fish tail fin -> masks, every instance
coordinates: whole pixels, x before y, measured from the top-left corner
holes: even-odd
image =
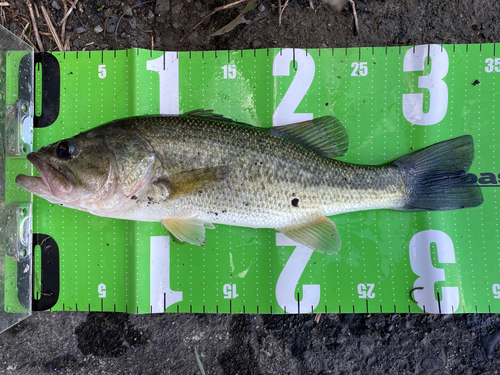
[[[406,188],[406,193],[405,203],[401,210],[419,210],[438,211],[452,210],[478,206],[482,204],[483,200],[481,189],[476,183],[471,182],[466,173],[471,166],[474,156],[473,138],[468,134],[460,137],[438,143],[402,157],[392,162],[405,174]]]

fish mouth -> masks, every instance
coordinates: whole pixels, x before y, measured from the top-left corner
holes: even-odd
[[[35,153],[31,153],[26,157],[33,165],[41,176],[39,177],[34,176],[18,175],[16,178],[16,183],[21,187],[37,195],[47,199],[50,198],[62,198],[70,194],[74,186],[73,176],[65,168],[42,161]]]

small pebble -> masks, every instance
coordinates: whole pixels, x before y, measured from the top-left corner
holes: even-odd
[[[108,19],[106,27],[106,31],[111,34],[115,32],[117,23],[118,22],[118,18],[116,14],[112,14]]]
[[[69,25],[66,25],[66,31],[73,31],[73,26]]]
[[[262,43],[260,41],[256,40],[254,40],[252,44],[252,47],[255,49],[257,49],[261,47],[262,45]]]
[[[135,40],[131,42],[131,46],[134,48],[137,48],[138,46],[138,44]]]
[[[266,9],[264,5],[265,4],[261,4],[258,6],[258,9],[260,12],[264,12]]]
[[[104,43],[99,46],[103,49],[110,47],[109,46],[109,44]]]
[[[155,17],[153,12],[150,10],[148,12],[147,19],[150,20],[154,19],[154,17]]]
[[[198,11],[201,11],[202,7],[202,6],[201,2],[197,1],[198,2],[194,2],[196,3],[194,4]]]
[[[172,8],[172,13],[177,15],[178,13],[179,15],[183,7],[183,3],[181,2],[178,3],[174,6]]]
[[[156,0],[155,13],[159,15],[163,15],[168,13],[170,10],[170,0]]]
[[[51,5],[52,7],[53,8],[57,10],[61,10],[61,6],[59,4],[56,0],[54,0]]]
[[[128,5],[124,4],[122,7],[122,10],[125,15],[132,17],[133,15],[131,7]]]
[[[130,27],[134,30],[137,28],[137,19],[134,17],[129,20]]]
[[[98,34],[102,32],[103,30],[103,28],[99,25],[97,25],[94,29],[94,31]]]
[[[76,32],[77,34],[81,34],[86,33],[87,30],[83,27],[78,27],[80,28],[77,28]]]
[[[77,48],[80,48],[80,44],[78,40],[79,39],[75,39],[73,42],[73,46]]]
[[[127,34],[124,32],[123,31],[120,35],[121,38],[123,39],[127,38]]]

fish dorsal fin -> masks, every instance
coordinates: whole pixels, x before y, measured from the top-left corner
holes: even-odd
[[[213,113],[213,110],[196,109],[189,112],[183,114],[182,116],[195,117],[201,118],[207,120],[222,122],[233,123],[248,125],[243,123],[237,122],[229,118],[223,116],[219,114]]]
[[[171,218],[160,221],[172,235],[179,240],[183,242],[187,242],[194,245],[199,246],[203,246],[206,241],[206,236],[205,229],[214,229],[215,227],[210,223],[206,223],[200,220],[192,218]]]
[[[345,155],[348,149],[348,137],[346,129],[338,119],[332,116],[325,116],[311,120],[293,124],[269,128],[269,134],[279,138],[288,138],[306,147],[323,156],[329,158],[339,157]]]
[[[169,199],[176,198],[192,194],[203,194],[204,191],[208,189],[212,189],[216,184],[226,179],[229,173],[229,167],[225,166],[216,166],[218,167],[203,168],[180,172],[167,177],[163,177],[156,179],[153,183],[159,188],[163,188],[165,192],[165,196]]]
[[[324,254],[333,254],[339,251],[341,247],[341,240],[335,224],[329,218],[323,217],[314,222],[303,225],[276,229],[294,241],[302,244],[312,249]]]

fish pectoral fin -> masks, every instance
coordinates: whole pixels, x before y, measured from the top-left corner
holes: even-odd
[[[318,154],[328,158],[333,158],[345,155],[348,149],[348,135],[346,129],[338,119],[332,116],[324,116],[309,121],[269,128],[269,134],[278,138],[288,138],[312,150]]]
[[[192,194],[202,194],[204,190],[211,189],[218,183],[226,179],[229,173],[229,166],[218,166],[216,167],[204,168],[180,172],[168,177],[164,179],[160,179],[157,181],[163,181],[163,184],[167,186],[169,190],[169,198],[175,198]],[[164,182],[168,180],[168,184]]]
[[[302,244],[312,249],[324,254],[333,254],[339,251],[341,247],[341,240],[336,227],[332,220],[325,217],[322,217],[316,221],[305,225],[282,228],[278,228],[276,229],[294,241]]]
[[[171,234],[179,240],[183,242],[187,242],[194,245],[201,246],[205,244],[206,240],[206,236],[205,229],[214,229],[215,227],[210,223],[206,223],[200,220],[196,219],[174,218],[162,220],[161,222]]]

